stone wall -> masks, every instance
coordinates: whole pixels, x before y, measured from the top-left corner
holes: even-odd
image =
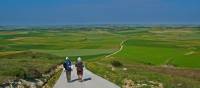
[[[45,85],[52,76],[61,69],[62,69],[62,65],[58,65],[54,68],[50,69],[49,73],[45,74],[42,74],[42,77],[37,79],[28,80],[22,79],[8,80],[7,82],[0,85],[0,88],[47,88],[47,86],[45,86]]]

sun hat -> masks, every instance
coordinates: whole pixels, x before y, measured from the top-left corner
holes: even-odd
[[[79,62],[81,62],[81,57],[78,57],[77,60]]]
[[[68,58],[70,57],[66,57],[66,60],[70,59]]]

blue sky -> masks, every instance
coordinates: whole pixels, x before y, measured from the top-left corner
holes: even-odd
[[[200,24],[200,0],[0,0],[0,25],[55,25],[76,24],[132,24]]]

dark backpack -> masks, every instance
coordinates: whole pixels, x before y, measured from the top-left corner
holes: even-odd
[[[65,69],[65,70],[70,71],[72,70],[71,66],[72,64],[70,60],[66,60],[68,61],[65,61],[63,65]]]

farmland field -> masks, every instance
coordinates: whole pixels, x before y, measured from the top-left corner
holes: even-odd
[[[169,65],[179,67],[184,67],[199,68],[200,66],[200,64],[198,64],[200,61],[199,57],[200,57],[199,51],[197,50],[189,49],[186,47],[179,47],[178,44],[173,44],[175,43],[169,44],[170,42],[157,41],[147,40],[129,40],[123,45],[125,46],[123,50],[117,55],[120,57],[129,58],[129,59],[137,62],[155,65]],[[191,48],[195,48],[193,47],[188,47]]]
[[[74,61],[78,56],[81,56],[85,62],[88,69],[101,76],[115,83],[120,86],[123,86],[125,79],[132,80],[137,84],[142,84],[146,83],[148,85],[142,87],[148,88],[152,83],[152,81],[157,83],[165,88],[200,88],[200,82],[200,28],[198,27],[134,27],[120,26],[112,27],[108,26],[96,27],[41,27],[35,28],[29,27],[22,29],[11,27],[0,31],[0,83],[6,82],[6,81],[19,78],[29,79],[35,77],[40,77],[40,75],[30,76],[31,75],[35,75],[35,73],[46,73],[50,69],[56,65],[61,64],[64,60],[67,55]],[[122,63],[122,66],[116,67],[112,65],[112,61]],[[121,51],[117,52],[122,46]],[[36,72],[31,72],[30,70],[34,70]],[[115,51],[117,53],[112,55]],[[124,41],[123,44],[119,45]],[[109,55],[112,56],[105,57]]]

